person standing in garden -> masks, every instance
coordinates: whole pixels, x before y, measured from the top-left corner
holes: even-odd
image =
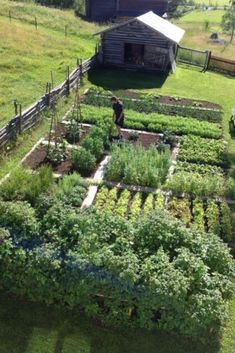
[[[120,100],[116,97],[114,95],[111,99],[111,101],[114,113],[113,114],[113,119],[117,129],[118,133],[118,138],[122,138],[123,137],[122,135],[121,128],[123,127],[124,123],[124,110],[123,103],[119,101]]]

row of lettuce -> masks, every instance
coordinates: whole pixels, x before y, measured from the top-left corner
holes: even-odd
[[[234,288],[231,279],[234,275],[234,262],[227,248],[213,232],[208,234],[197,228],[187,228],[180,222],[172,218],[162,210],[163,199],[162,195],[148,195],[144,201],[139,193],[133,196],[131,203],[131,220],[123,217],[129,196],[128,191],[123,191],[116,203],[117,190],[102,189],[96,200],[97,211],[93,208],[81,210],[80,206],[87,191],[87,183],[77,174],[68,175],[58,181],[54,181],[50,167],[43,167],[34,174],[24,169],[18,170],[0,187],[0,261],[1,287],[12,294],[26,296],[30,299],[49,303],[59,303],[74,308],[79,307],[89,316],[95,318],[108,325],[124,327],[139,327],[149,329],[161,329],[189,336],[196,339],[218,334],[227,316],[228,300],[232,297]],[[144,215],[139,218],[139,209],[143,201]],[[114,202],[118,211],[115,214],[111,208]],[[153,202],[157,210],[151,211]]]
[[[114,213],[118,215],[134,221],[149,214],[154,210],[167,209],[172,216],[180,220],[188,227],[192,227],[204,232],[211,232],[222,238],[226,242],[231,241],[233,236],[232,225],[232,213],[227,203],[223,201],[221,203],[214,200],[204,200],[197,198],[183,198],[171,197],[169,200],[169,196],[160,191],[147,193],[141,192],[137,192],[126,189],[123,190],[117,187],[110,187],[103,185],[99,190],[95,202],[95,207],[98,212],[103,212]]]
[[[155,113],[173,116],[177,115],[183,117],[191,117],[198,120],[211,122],[218,123],[222,123],[222,109],[217,106],[213,108],[204,107],[204,103],[203,105],[202,102],[196,101],[191,100],[191,105],[189,102],[185,105],[181,103],[182,99],[173,97],[171,97],[171,102],[167,104],[161,103],[159,97],[153,94],[146,94],[140,95],[135,92],[131,94],[136,98],[129,98],[121,94],[120,99],[123,103],[126,109],[131,110],[135,110],[141,113]],[[108,107],[110,106],[110,99],[114,93],[92,87],[85,95],[84,102],[89,105]]]

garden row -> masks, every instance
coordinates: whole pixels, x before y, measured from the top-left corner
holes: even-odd
[[[166,208],[172,216],[182,221],[187,226],[191,226],[203,232],[211,232],[219,236],[225,241],[231,241],[233,236],[232,229],[232,216],[231,211],[226,202],[218,202],[211,200],[202,200],[198,198],[191,199],[187,198],[172,198],[168,201],[162,192],[148,193],[130,191],[126,189],[121,189],[116,187],[110,188],[104,185],[99,190],[95,200],[95,208],[100,212],[105,212],[114,213],[118,215],[135,221],[141,217],[146,216],[154,210]]]
[[[211,123],[206,121],[199,121],[192,118],[186,118],[178,116],[172,116],[154,113],[147,114],[143,113],[139,113],[134,110],[125,110],[125,120],[124,127],[126,128],[149,131],[159,133],[164,133],[168,131],[177,135],[185,135],[189,134],[203,137],[207,138],[211,138],[220,139],[222,136],[222,129],[220,125],[215,123]],[[101,107],[99,109],[95,106],[82,104],[81,106],[82,112],[82,121],[87,123],[94,124],[101,122],[105,119],[112,119],[113,112],[111,108]]]
[[[167,105],[164,101],[164,97],[160,97],[155,95],[151,95],[151,94],[139,96],[133,92],[132,95],[137,96],[134,100],[121,95],[120,99],[124,104],[126,109],[135,110],[141,113],[155,113],[169,115],[178,115],[182,117],[191,117],[199,120],[212,122],[217,123],[222,123],[222,110],[218,105],[207,102],[192,100],[190,103],[188,99],[168,97]],[[110,98],[114,95],[110,92],[93,88],[92,88],[86,93],[84,101],[87,104],[96,106],[101,107],[110,107]],[[207,105],[211,105],[213,107],[204,107]]]

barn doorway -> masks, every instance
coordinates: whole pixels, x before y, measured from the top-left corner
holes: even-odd
[[[125,64],[129,64],[133,65],[144,66],[144,61],[145,45],[139,44],[125,43],[124,52],[124,56]]]

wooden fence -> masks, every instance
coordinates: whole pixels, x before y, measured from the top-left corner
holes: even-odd
[[[52,90],[50,90],[50,84],[47,88],[47,93],[44,95],[36,102],[26,110],[22,112],[21,111],[14,118],[10,120],[8,124],[0,130],[0,147],[1,147],[10,142],[17,137],[18,134],[26,131],[32,128],[40,121],[40,117],[41,113],[59,98],[69,94],[71,89],[82,79],[83,75],[91,69],[96,66],[97,62],[97,55],[94,55],[93,57],[83,62],[79,62],[77,66],[64,82]]]
[[[219,57],[210,54],[209,57],[207,69],[209,70],[222,72],[227,73],[231,75],[235,75],[235,61]]]

